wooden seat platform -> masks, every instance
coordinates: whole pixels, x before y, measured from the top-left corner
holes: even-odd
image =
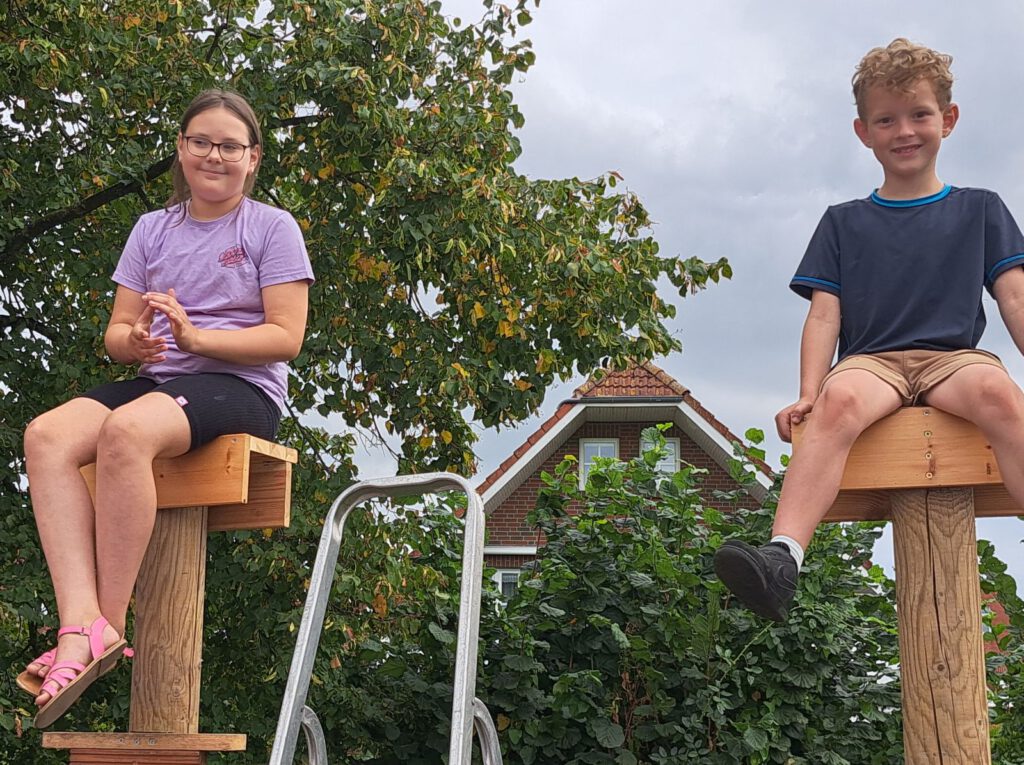
[[[849,456],[837,499],[826,517],[826,521],[855,521],[892,520],[892,490],[967,487],[974,488],[974,513],[976,517],[999,517],[1024,514],[1006,490],[990,445],[975,426],[958,417],[930,407],[908,407],[899,410],[871,426],[858,438]],[[798,449],[802,439],[804,427],[799,425],[794,431],[794,452]]]
[[[199,733],[199,698],[205,583],[206,542],[207,532],[288,527],[290,520],[291,466],[297,462],[297,451],[245,434],[223,436],[190,453],[171,459],[154,461],[158,511],[153,533],[137,582],[135,592],[135,657],[132,663],[132,685],[128,733],[44,732],[42,744],[46,748],[71,749],[71,765],[158,765],[203,765],[209,751],[243,751],[247,743],[245,734]],[[81,470],[95,499],[95,464]]]

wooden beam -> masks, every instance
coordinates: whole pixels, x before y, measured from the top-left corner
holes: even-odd
[[[893,514],[904,738],[907,765],[991,765],[983,638],[972,490],[960,488],[893,492]]]
[[[120,750],[130,752],[157,751],[203,751],[207,752],[226,751],[245,751],[248,738],[243,734],[179,734],[157,733],[95,733],[73,732],[45,732],[42,737],[43,748],[64,749],[90,749],[110,752]]]
[[[164,510],[157,513],[154,530],[136,583],[135,594],[135,634],[136,654],[132,662],[132,681],[129,729],[132,733],[198,734],[207,530],[207,509],[190,507]]]

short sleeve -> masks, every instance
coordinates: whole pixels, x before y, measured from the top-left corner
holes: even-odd
[[[985,285],[991,294],[996,279],[1009,269],[1024,265],[1024,237],[1012,215],[999,196],[991,192],[986,200],[984,240],[985,258]]]
[[[839,297],[841,289],[839,240],[831,207],[823,216],[809,243],[805,253],[790,284],[790,288],[804,298],[810,299],[814,290],[824,290]]]
[[[146,276],[146,251],[145,218],[141,217],[135,224],[130,233],[112,277],[113,281],[118,284],[140,293],[144,293],[148,291]]]
[[[259,265],[259,288],[295,281],[314,282],[314,276],[300,227],[290,214],[285,213],[275,218],[266,231],[262,255]]]

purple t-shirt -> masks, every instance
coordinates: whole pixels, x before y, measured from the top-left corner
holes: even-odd
[[[265,320],[261,288],[293,281],[313,282],[313,273],[299,226],[289,212],[246,198],[237,209],[213,221],[198,221],[186,215],[183,220],[180,207],[142,214],[130,234],[112,279],[118,284],[138,292],[175,290],[176,298],[198,329],[237,329],[261,325]],[[222,373],[235,375],[262,388],[282,411],[287,388],[287,366],[283,361],[264,365],[235,364],[178,350],[165,315],[156,312],[150,334],[167,339],[166,361],[142,365],[138,374],[160,383],[187,374]]]

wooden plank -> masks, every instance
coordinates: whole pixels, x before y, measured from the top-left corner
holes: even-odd
[[[269,441],[252,436],[248,436],[249,440],[249,447],[252,452],[280,461],[296,464],[298,460],[298,454],[297,450]]]
[[[133,664],[129,732],[195,734],[198,730],[207,529],[207,508],[195,508],[167,509],[157,513],[154,531],[136,584],[135,655]]]
[[[244,751],[247,744],[246,734],[213,734],[209,733],[189,734],[140,733],[45,732],[42,737],[43,748],[64,749],[90,749],[110,752],[120,750],[135,752],[151,750],[186,751]]]
[[[158,509],[194,506],[203,506],[245,503],[248,498],[248,477],[252,437],[244,434],[219,437],[195,451],[170,459],[154,460],[153,467],[157,490]],[[95,502],[95,463],[81,469]]]
[[[974,425],[940,410],[929,407],[908,407],[899,410],[871,426],[858,439],[850,452],[840,490],[918,488],[960,486],[1001,485],[1002,479],[990,445]],[[798,449],[803,438],[805,423],[794,429],[794,452]]]
[[[292,464],[253,453],[250,464],[248,502],[211,507],[209,515],[209,531],[272,528],[287,528],[290,523]]]
[[[899,491],[893,493],[893,515],[905,754],[906,765],[991,765],[990,751],[973,502],[971,489],[951,489]]]
[[[137,752],[88,749],[71,749],[69,765],[207,765],[207,756],[205,752],[193,751],[143,751]]]
[[[245,434],[236,434],[218,438],[194,452],[169,460],[156,460],[154,464],[159,510],[174,507],[209,506],[210,531],[271,528],[286,528],[290,523],[292,465],[298,462],[297,450]],[[81,468],[91,494],[95,500],[95,464]]]
[[[871,521],[878,521],[891,520],[891,503],[890,492],[885,490],[856,490],[852,491],[841,491],[822,522]]]

